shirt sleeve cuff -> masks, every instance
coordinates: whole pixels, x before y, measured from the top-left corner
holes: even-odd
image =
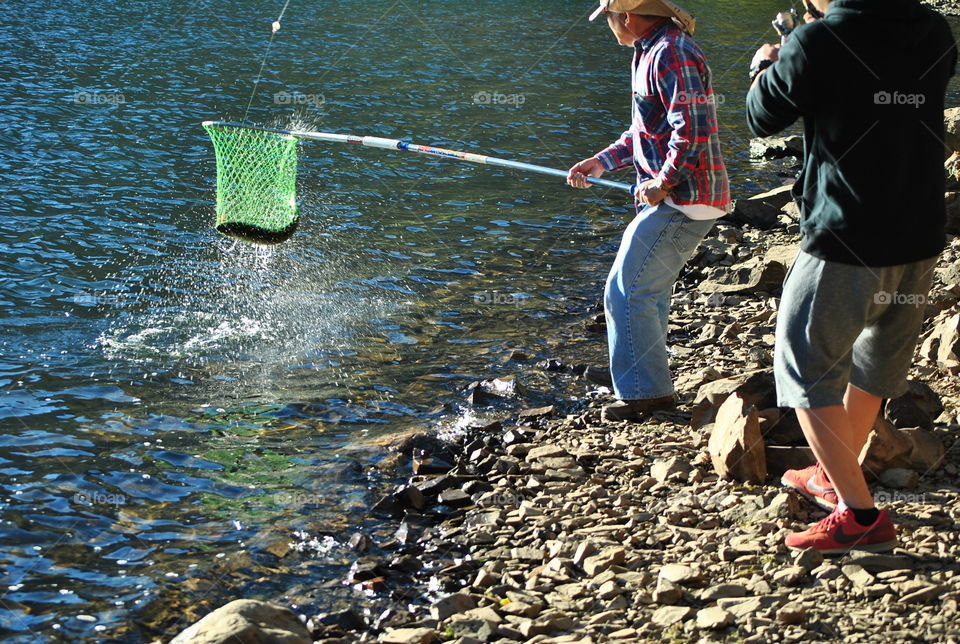
[[[657,180],[660,185],[666,189],[672,189],[682,181],[677,177],[677,173],[674,169],[669,172],[661,171],[657,176]]]
[[[617,170],[619,167],[615,157],[611,152],[603,151],[595,155],[595,156],[601,163],[606,171],[610,171]]]

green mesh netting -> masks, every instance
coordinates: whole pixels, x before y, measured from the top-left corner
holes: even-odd
[[[297,139],[290,135],[219,123],[203,123],[212,140],[217,164],[216,212],[217,216],[216,229],[223,234],[259,243],[279,243],[289,238],[297,228],[298,214],[296,199]]]

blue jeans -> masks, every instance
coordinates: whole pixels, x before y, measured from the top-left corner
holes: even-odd
[[[649,399],[672,395],[674,390],[669,367],[666,343],[669,308],[673,285],[680,271],[714,224],[713,220],[693,220],[663,202],[655,206],[644,206],[633,221],[625,229],[619,250],[606,282],[605,305],[611,373],[617,398],[623,400]]]

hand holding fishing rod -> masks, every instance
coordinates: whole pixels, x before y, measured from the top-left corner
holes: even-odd
[[[797,17],[797,12],[793,7],[787,10],[779,12],[772,23],[775,28],[781,36],[781,44],[785,44],[788,37],[798,26]],[[815,6],[811,0],[804,0],[804,6],[805,12],[803,16],[804,23],[809,23],[823,18],[824,14]]]
[[[790,35],[798,26],[797,11],[793,8],[777,13],[772,24],[780,36],[780,43],[775,45],[771,44],[765,44],[757,51],[751,63],[749,75],[751,82],[755,82],[759,75],[773,64],[779,57],[780,47],[786,43]],[[803,0],[805,12],[802,18],[806,24],[824,18],[824,13],[810,0]]]
[[[576,188],[590,188],[595,179],[600,177],[606,171],[598,157],[590,157],[579,162],[569,169],[567,177],[567,183]],[[656,206],[669,195],[669,190],[665,190],[657,180],[648,180],[633,187],[632,193],[637,204]]]

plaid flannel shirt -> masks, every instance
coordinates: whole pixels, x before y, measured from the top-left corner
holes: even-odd
[[[711,82],[711,73],[700,47],[669,20],[664,20],[649,29],[636,43],[632,69],[632,126],[615,143],[596,155],[607,171],[636,166],[638,184],[649,179],[658,179],[662,185],[672,187],[671,198],[679,205],[705,204],[728,211],[730,204],[729,182],[720,148],[715,99]]]

